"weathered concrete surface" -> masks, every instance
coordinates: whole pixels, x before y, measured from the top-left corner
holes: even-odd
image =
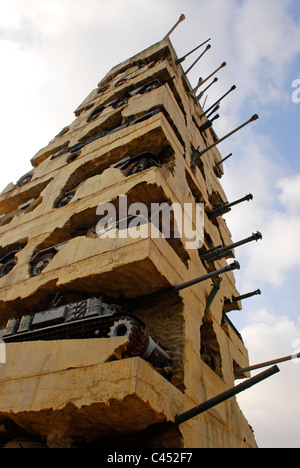
[[[117,361],[127,343],[127,338],[117,338],[7,344],[7,363],[0,366],[0,424],[9,418],[28,433],[43,438],[51,447],[70,446],[77,443],[89,442],[107,437],[119,437],[123,434],[140,431],[155,423],[174,419],[175,415],[185,411],[196,404],[152,369],[150,365],[140,358],[131,358]],[[214,446],[214,439],[223,438],[222,424],[231,424],[233,430],[230,445],[235,446],[251,444],[251,431],[245,427],[243,433],[247,435],[247,443],[239,439],[237,421],[228,414],[229,407],[234,414],[232,405],[224,404],[211,411],[208,416],[197,418],[195,424],[187,423],[181,426],[182,437],[187,439],[183,444],[187,447],[198,446],[200,433],[203,429],[204,419],[209,420],[210,436],[205,429],[205,437],[201,436],[202,444]],[[213,374],[204,376],[206,381],[211,381],[211,388],[207,388],[207,398],[214,396],[217,383]],[[205,441],[206,437],[211,440]]]
[[[0,365],[0,414],[4,425],[11,421],[34,438],[39,437],[50,446],[69,446],[116,434],[127,435],[159,421],[174,420],[175,415],[235,385],[234,369],[248,366],[248,353],[240,336],[224,319],[226,301],[238,295],[233,272],[222,275],[221,287],[205,318],[204,311],[212,286],[211,280],[194,286],[177,294],[166,294],[150,301],[146,295],[189,280],[227,265],[225,258],[210,264],[201,261],[198,250],[186,246],[184,235],[179,239],[128,238],[102,239],[94,233],[98,221],[97,206],[109,202],[118,208],[119,196],[127,195],[129,204],[143,202],[149,210],[152,203],[190,203],[195,211],[196,203],[204,203],[204,250],[232,243],[231,232],[222,216],[212,221],[207,217],[214,205],[228,201],[214,169],[222,157],[215,147],[191,168],[190,162],[194,149],[207,147],[218,139],[212,128],[200,133],[199,126],[207,120],[200,117],[202,109],[189,93],[191,89],[169,40],[164,40],[112,69],[75,111],[75,119],[32,158],[32,170],[26,176],[26,183],[9,184],[0,195],[0,259],[13,251],[17,261],[11,271],[0,279],[0,325],[4,325],[7,319],[50,309],[58,292],[66,304],[88,297],[104,295],[114,303],[138,299],[130,311],[143,320],[151,337],[172,355],[172,366],[169,370],[156,369],[140,358],[120,359],[120,349],[126,345],[124,339],[83,340],[13,344],[7,345],[8,365]],[[148,443],[160,447],[256,447],[254,437],[234,398],[166,435]],[[160,165],[135,174],[111,167],[125,157],[145,153],[164,154]],[[31,263],[37,252],[67,242],[38,276],[32,276]],[[137,90],[155,79],[161,86],[144,94]],[[72,190],[73,196],[65,206],[57,207],[57,202]]]

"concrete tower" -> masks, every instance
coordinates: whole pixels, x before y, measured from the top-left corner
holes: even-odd
[[[234,250],[220,251],[214,247],[231,245],[233,240],[222,214],[228,202],[220,182],[223,172],[222,158],[217,149],[218,138],[198,102],[168,37],[112,69],[75,111],[76,118],[31,159],[33,169],[15,184],[10,184],[0,195],[0,318],[7,362],[0,364],[0,443],[12,444],[16,437],[26,446],[41,444],[49,447],[130,446],[130,439],[155,424],[174,420],[175,416],[223,392],[235,384],[235,371],[248,365],[248,355],[241,337],[225,315],[232,308],[241,308],[241,302],[231,300],[238,296],[233,271],[225,260],[234,256]],[[235,399],[231,398],[201,415],[162,434],[145,436],[136,446],[177,448],[256,447],[254,436]],[[175,213],[170,215],[170,236],[149,235],[151,223],[162,206],[185,207],[191,207],[192,228],[197,228],[196,206],[204,205],[203,245],[194,245],[185,229],[181,230]],[[207,279],[181,290],[172,287],[223,269]],[[99,228],[99,221],[105,217],[113,236]],[[163,232],[166,217],[164,212],[156,229]],[[112,225],[104,208],[115,210]],[[138,236],[137,219],[144,219]]]

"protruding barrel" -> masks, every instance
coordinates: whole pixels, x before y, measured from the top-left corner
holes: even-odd
[[[227,66],[227,63],[225,62],[223,62],[220,67],[219,67],[206,78],[201,82],[201,86],[205,83],[213,76],[221,69]]]
[[[211,119],[212,120],[207,120],[207,122],[206,122],[199,127],[198,127],[200,132],[202,133],[211,127],[214,121],[220,118],[220,115],[218,114]]]
[[[201,98],[208,89],[219,80],[218,79],[217,76],[203,91],[199,93],[200,94],[196,96],[196,99],[198,100],[202,99]]]
[[[202,151],[198,152],[195,158],[192,158],[191,163],[191,167],[195,164],[197,159],[202,157],[205,153],[209,151],[216,146],[225,140],[244,127],[250,123],[258,119],[259,118],[257,114],[255,114],[246,122],[238,127],[234,130],[229,133],[206,148]]]
[[[181,63],[190,55],[204,45],[212,39],[210,37],[209,39],[202,43],[198,46],[192,50],[182,57],[176,60],[176,64],[180,64]]]
[[[210,43],[206,48],[194,62],[188,69],[188,70],[183,73],[186,75],[187,75],[198,62],[203,56],[211,47]]]
[[[238,303],[236,302],[242,301],[249,298],[259,295],[261,295],[261,291],[260,289],[256,289],[258,290],[239,296],[233,296],[232,298],[232,302],[234,303]]]
[[[258,375],[249,379],[234,387],[211,399],[175,417],[175,424],[179,425],[197,416],[223,402],[249,388],[259,383],[280,371],[278,367],[274,366]]]
[[[222,278],[219,278],[213,285],[212,289],[207,299],[206,303],[206,307],[204,313],[203,322],[210,308],[220,289]]]
[[[229,155],[224,158],[220,161],[215,164],[218,166],[222,164],[227,160],[234,154],[230,153]]]
[[[238,242],[232,244],[228,246],[222,247],[223,246],[218,246],[212,249],[201,254],[200,255],[201,260],[209,262],[212,262],[228,256],[229,255],[233,255],[233,254],[232,250],[235,248],[250,242],[255,241],[262,239],[262,235],[259,231],[251,236]]]
[[[297,359],[300,359],[300,353],[297,354],[273,360],[255,365],[240,369],[237,369],[234,374],[235,374],[235,377],[241,376],[245,373],[253,371],[261,368],[268,367],[271,365],[278,364],[289,361]]]
[[[240,269],[240,264],[236,261],[231,264],[221,269],[217,270],[214,271],[205,275],[194,279],[176,286],[172,287],[172,290],[176,291],[180,291],[187,288],[200,283],[201,282],[206,281],[206,280],[224,273],[238,269]]]
[[[166,35],[164,38],[165,39],[167,39],[177,27],[181,22],[185,20],[185,15],[183,14],[182,13],[179,19],[176,23]]]
[[[174,423],[171,421],[166,421],[162,423],[154,424],[130,437],[131,438],[123,439],[117,446],[117,448],[126,447],[135,447],[141,443],[175,428],[182,424],[207,411],[221,403],[248,389],[274,375],[280,372],[280,370],[276,365],[255,376],[244,381],[240,384],[233,387],[203,403],[185,412],[175,416]]]
[[[250,194],[242,198],[231,203],[227,202],[222,203],[214,206],[212,211],[211,212],[207,214],[209,219],[213,219],[223,215],[231,211],[231,208],[243,202],[253,200],[253,196],[254,195]],[[223,161],[230,157],[231,155],[228,156],[228,157],[223,160]]]
[[[236,85],[233,85],[230,89],[229,91],[228,91],[212,105],[202,114],[201,113],[200,118],[204,117],[204,116],[218,104],[228,95],[233,91],[236,89]]]

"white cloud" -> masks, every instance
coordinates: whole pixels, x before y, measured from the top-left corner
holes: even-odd
[[[300,443],[300,437],[298,427],[298,423],[300,415],[299,397],[300,379],[300,359],[293,361],[289,361],[278,365],[280,373],[239,395],[238,401],[249,423],[253,428],[258,445],[262,448],[283,448],[287,447],[298,448]],[[250,361],[252,365],[291,355],[299,352],[300,334],[300,323],[292,320],[285,316],[275,318],[266,310],[259,310],[256,316],[252,317],[254,323],[251,323],[241,331],[246,345],[250,350]],[[252,375],[256,375],[266,369],[252,371]]]
[[[282,191],[279,197],[280,201],[288,211],[300,211],[300,174],[298,174],[293,176],[281,179],[278,182],[278,186]]]

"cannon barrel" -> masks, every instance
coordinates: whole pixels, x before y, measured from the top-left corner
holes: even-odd
[[[205,83],[221,69],[227,66],[227,63],[225,62],[223,62],[219,67],[206,78],[204,80],[202,79],[200,84],[197,88],[197,89]],[[193,91],[192,89],[192,93],[196,90],[195,88]]]
[[[201,119],[203,117],[218,104],[228,95],[233,91],[236,89],[236,85],[233,85],[230,89],[229,91],[228,91],[212,105],[204,112],[200,116]]]
[[[255,376],[244,381],[240,384],[233,387],[203,403],[183,413],[176,415],[174,421],[167,421],[160,423],[154,424],[136,434],[124,439],[116,448],[127,447],[135,447],[139,444],[153,437],[156,437],[166,432],[176,428],[180,425],[209,410],[221,403],[229,399],[263,381],[280,372],[279,366],[274,366]]]
[[[207,115],[208,120],[211,116],[212,115],[220,109],[220,105],[218,105],[220,104],[216,105],[214,109],[208,114]]]
[[[185,15],[183,14],[181,14],[178,21],[176,23],[166,35],[163,39],[167,39],[177,27],[179,24],[185,20]]]
[[[231,203],[227,202],[217,205],[214,206],[212,212],[208,213],[208,217],[209,219],[213,219],[226,213],[230,212],[232,207],[237,205],[243,202],[253,200],[253,195],[251,194],[246,195],[246,196]],[[231,156],[230,154],[225,160]]]
[[[258,232],[247,238],[232,244],[231,245],[222,247],[223,246],[218,246],[201,254],[200,256],[201,260],[205,261],[210,262],[220,259],[226,256],[231,250],[235,248],[253,241],[257,241],[261,239],[262,239],[262,233]]]
[[[255,113],[248,121],[241,125],[223,137],[201,151],[197,153],[197,154],[191,161],[191,167],[195,164],[196,160],[201,157],[207,152],[209,151],[222,142],[243,128],[250,123],[258,119],[260,117],[256,114]]]
[[[239,296],[233,296],[232,298],[232,302],[234,303],[250,298],[254,296],[261,295],[261,291],[260,289],[256,289],[258,290]]]
[[[211,306],[219,291],[221,286],[222,278],[219,278],[213,285],[212,289],[207,299],[206,303],[206,307],[204,312],[203,321],[203,323]]]
[[[221,403],[238,394],[246,390],[268,378],[280,371],[278,367],[274,366],[258,375],[251,378],[232,388],[209,400],[199,405],[194,408],[183,413],[175,417],[175,424],[179,425],[197,416]]]
[[[188,70],[184,72],[184,75],[187,75],[198,62],[203,56],[211,47],[210,43],[206,48],[193,63],[188,69]]]
[[[218,166],[222,164],[227,160],[233,155],[231,152],[230,154],[215,164]]]
[[[201,133],[202,133],[211,127],[212,127],[212,125],[214,121],[215,120],[220,118],[220,115],[218,114],[215,116],[210,120],[208,120],[203,124],[199,127],[198,128]]]
[[[187,57],[204,45],[212,39],[210,37],[209,39],[205,41],[195,48],[186,54],[182,57],[178,59],[177,59],[175,63],[178,64],[182,63]]]
[[[245,368],[239,369],[236,370],[234,374],[235,374],[235,378],[236,377],[240,376],[247,372],[251,372],[251,371],[266,367],[272,366],[273,365],[278,364],[296,359],[300,359],[300,353],[296,354],[285,357],[254,365]]]
[[[236,261],[231,264],[221,269],[217,270],[214,271],[205,275],[194,279],[176,286],[172,286],[172,290],[176,291],[180,291],[187,288],[197,284],[213,277],[224,273],[238,269],[240,269],[240,264]]]
[[[204,94],[212,85],[218,81],[218,80],[217,76],[207,87],[196,96],[196,100],[200,100]]]

